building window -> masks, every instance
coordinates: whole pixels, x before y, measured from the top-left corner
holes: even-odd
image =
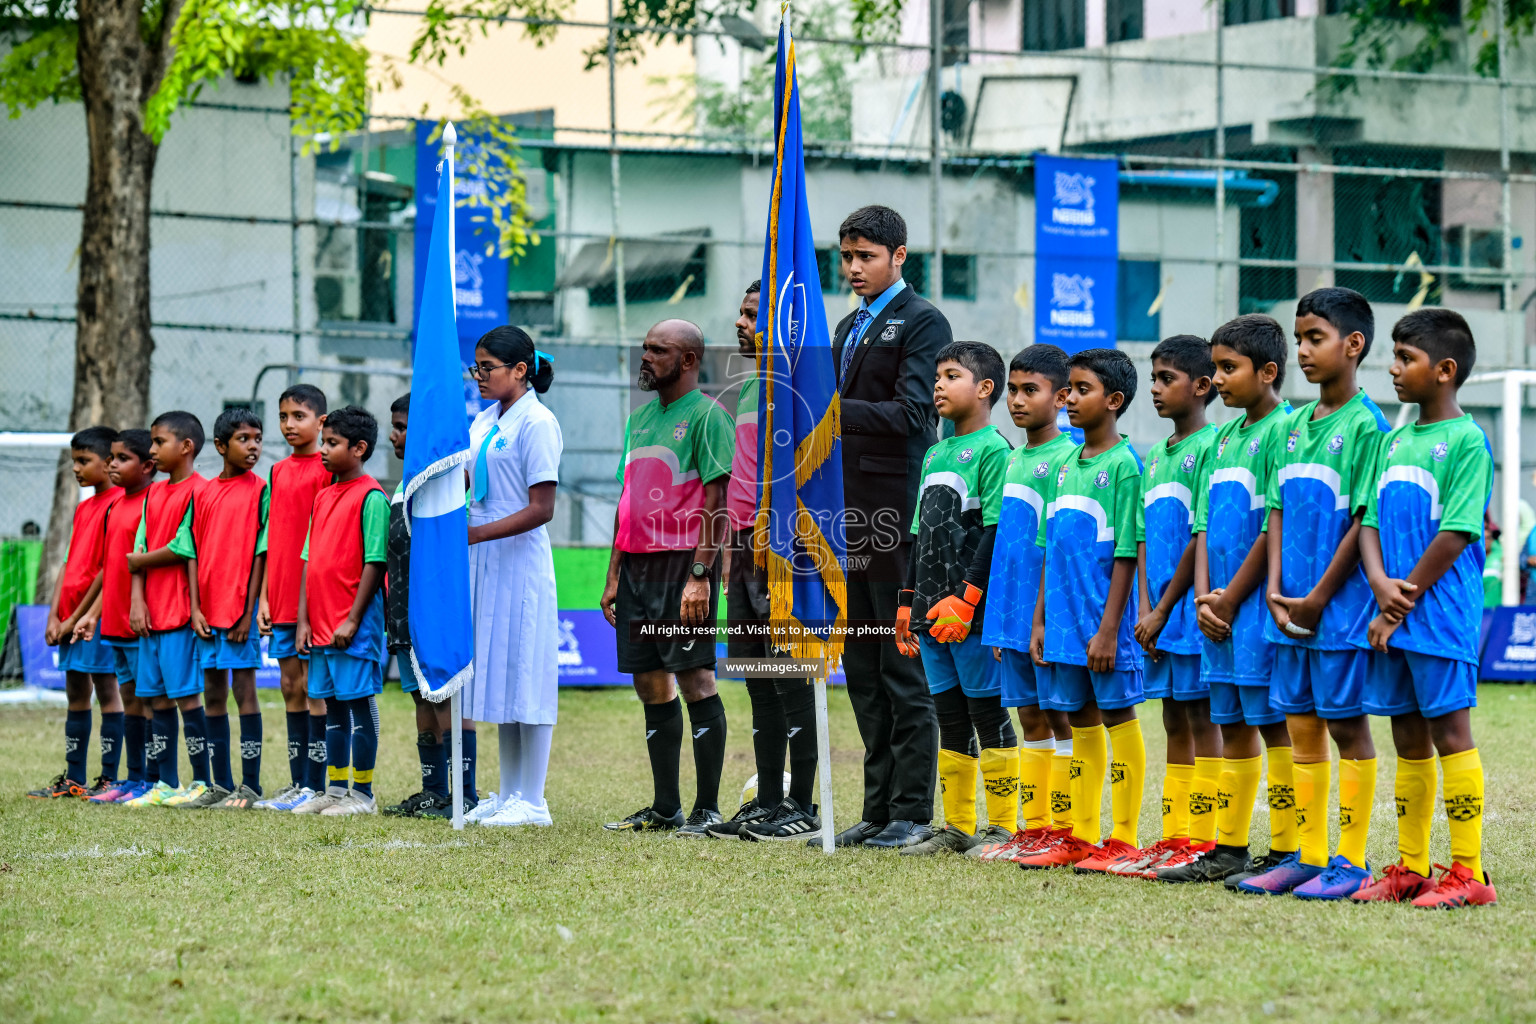
[[[840,261],[840,250],[833,248],[820,248],[815,250],[821,288],[824,295],[837,295],[846,294],[849,289],[841,270]]]
[[[1121,260],[1118,264],[1117,340],[1155,342],[1160,340],[1160,310],[1152,310],[1161,291],[1161,265],[1159,261],[1137,261]]]
[[[1225,25],[1239,25],[1279,19],[1295,15],[1295,0],[1224,0],[1223,16]]]
[[[1335,260],[1339,263],[1359,262],[1403,265],[1415,254],[1424,265],[1441,263],[1442,182],[1434,179],[1394,177],[1388,170],[1381,177],[1342,173],[1334,177]],[[1420,287],[1418,274],[1389,271],[1353,271],[1340,268],[1335,271],[1335,284],[1360,291],[1368,300],[1407,303]],[[1351,147],[1334,150],[1334,163],[1350,166],[1438,170],[1443,167],[1442,151],[1375,147]],[[1438,286],[1426,298],[1438,300]]]
[[[1143,0],[1106,0],[1106,38],[1109,43],[1142,39],[1144,34],[1143,23]]]
[[[1051,51],[1084,47],[1086,43],[1086,0],[1023,0],[1023,44],[1026,51]]]
[[[1442,25],[1455,25],[1461,22],[1461,0],[1431,0],[1423,4],[1407,0],[1398,0],[1388,5],[1383,13],[1384,17],[1399,19],[1419,19],[1426,13],[1432,14]],[[1356,0],[1324,0],[1324,13],[1331,15],[1349,13],[1357,8]]]
[[[974,254],[945,252],[943,259],[943,299],[975,300],[976,296],[976,258]],[[902,276],[917,294],[930,298],[928,269],[930,253],[909,251],[902,269]]]
[[[1276,182],[1280,191],[1269,206],[1243,205],[1239,211],[1240,225],[1239,256],[1246,259],[1291,260],[1296,259],[1296,176],[1292,174],[1265,172],[1266,177]],[[1298,295],[1297,272],[1294,267],[1264,267],[1244,266],[1239,270],[1239,308],[1242,313],[1268,313],[1277,301],[1292,299]],[[1243,155],[1243,159],[1271,162],[1294,162],[1294,151],[1284,148],[1247,150]]]
[[[687,261],[673,269],[646,276],[627,277],[625,284],[626,303],[663,302],[676,298],[701,296],[707,291],[706,260],[706,246],[700,243]],[[612,280],[588,287],[588,301],[591,306],[616,306],[616,283]]]

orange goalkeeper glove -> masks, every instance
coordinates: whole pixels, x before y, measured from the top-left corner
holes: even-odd
[[[913,590],[900,590],[898,594],[898,607],[895,628],[895,637],[898,650],[904,655],[910,658],[918,657],[920,653],[917,638],[910,632],[911,605],[914,595]]]
[[[934,641],[941,643],[962,642],[968,637],[976,606],[982,599],[983,591],[971,584],[965,582],[962,594],[944,597],[928,610],[927,619],[934,623],[929,632]]]

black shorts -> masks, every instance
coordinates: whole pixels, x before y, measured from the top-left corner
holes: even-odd
[[[682,596],[695,555],[691,549],[650,553],[625,553],[621,555],[616,606],[617,668],[620,673],[633,674],[655,671],[675,672],[713,666],[716,662],[715,643],[701,638],[647,641],[631,640],[631,624],[680,622]],[[712,587],[707,620],[712,624],[718,612],[718,587]]]
[[[767,624],[770,617],[770,603],[765,570],[756,565],[750,543],[752,530],[748,528],[735,531],[732,536],[731,559],[727,597],[727,622],[733,626],[755,623]],[[770,655],[768,642],[733,636],[727,638],[727,653],[729,658],[761,658]]]

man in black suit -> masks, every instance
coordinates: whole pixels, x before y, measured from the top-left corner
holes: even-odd
[[[839,228],[842,271],[861,300],[858,308],[837,324],[832,351],[839,372],[848,556],[848,619],[894,623],[909,556],[910,535],[924,455],[936,441],[937,418],[932,398],[937,353],[953,339],[949,323],[933,305],[916,295],[900,275],[906,256],[906,224],[899,214],[885,206],[867,206],[852,213]],[[916,844],[930,836],[939,733],[934,706],[920,661],[901,655],[893,638],[879,643],[849,643],[843,657],[847,689],[865,747],[863,821],[837,835],[837,844],[894,848]]]

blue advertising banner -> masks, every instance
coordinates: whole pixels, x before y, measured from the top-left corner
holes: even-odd
[[[1488,623],[1483,642],[1479,678],[1485,680],[1516,681],[1536,681],[1536,607],[1526,606],[1495,607],[1487,617]]]
[[[1086,160],[1035,154],[1036,218],[1035,341],[1057,344],[1070,353],[1092,347],[1112,346],[1116,340],[1118,252],[1118,166],[1115,160]]]
[[[498,185],[464,173],[464,167],[475,165],[483,156],[476,150],[484,144],[476,135],[460,130],[456,149],[454,282],[457,326],[463,363],[473,362],[473,343],[489,329],[508,322],[508,260],[498,255],[498,236],[484,207],[462,205],[466,196],[480,196],[491,200]],[[436,121],[416,121],[416,212],[413,325],[419,320],[433,219],[437,203],[438,166],[441,161],[441,139],[428,142],[437,127]]]

